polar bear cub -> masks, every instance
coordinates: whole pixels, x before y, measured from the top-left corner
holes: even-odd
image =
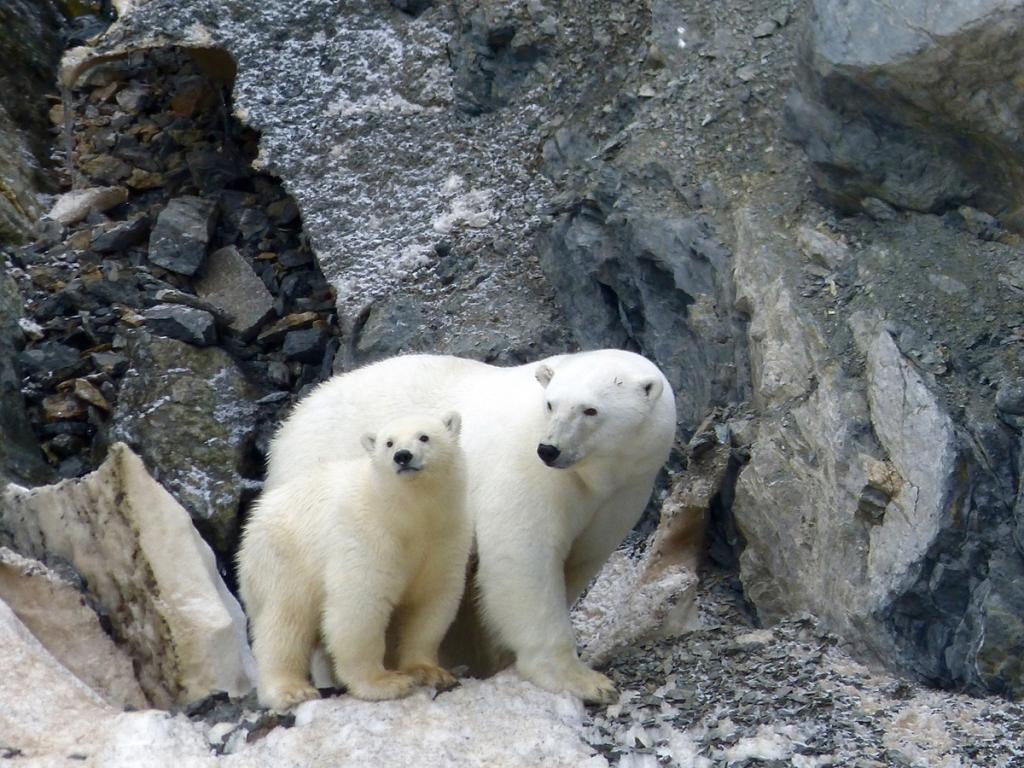
[[[283,709],[319,695],[309,682],[311,654],[320,642],[332,660],[335,677],[356,697],[373,701],[408,695],[416,685],[451,685],[456,680],[438,664],[439,645],[456,614],[463,590],[473,530],[465,508],[466,489],[463,456],[459,441],[461,418],[454,412],[441,417],[409,416],[390,421],[375,434],[363,434],[361,444],[369,456],[312,463],[289,481],[263,492],[246,524],[237,561],[241,595],[249,615],[259,675],[259,699],[267,707]],[[395,638],[393,647],[386,647],[386,636]],[[393,668],[385,668],[386,654]]]

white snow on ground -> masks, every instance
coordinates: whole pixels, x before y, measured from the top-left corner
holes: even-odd
[[[234,768],[295,765],[368,766],[434,768],[549,767],[600,768],[609,764],[580,740],[584,711],[582,704],[568,694],[555,695],[540,690],[507,672],[485,681],[469,680],[453,691],[433,697],[426,689],[400,701],[366,703],[347,696],[310,702],[299,706],[295,728],[273,730],[266,738],[236,754],[222,758],[222,764]]]

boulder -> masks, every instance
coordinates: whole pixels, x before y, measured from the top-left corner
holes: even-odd
[[[188,513],[147,473],[141,459],[124,444],[114,444],[101,468],[82,478],[32,490],[10,484],[5,492],[2,522],[12,531],[16,547],[37,558],[53,554],[68,560],[86,580],[89,591],[108,616],[114,638],[132,657],[143,692],[159,708],[192,701],[220,689],[236,695],[246,693],[252,686],[254,666],[246,640],[245,620],[240,607],[219,576],[213,554],[192,526]]]
[[[196,525],[218,553],[230,553],[237,534],[239,504],[248,482],[238,472],[246,463],[257,410],[254,403],[259,397],[227,352],[215,347],[200,348],[176,340],[137,332],[130,337],[128,347],[129,367],[124,377],[109,430],[110,440],[125,442],[133,446],[157,478],[191,514]]]
[[[170,0],[156,0],[131,7],[92,50],[77,50],[66,57],[65,79],[72,82],[109,56],[123,56],[141,47],[175,45],[217,51],[238,66],[231,99],[238,119],[261,136],[255,167],[282,177],[301,214],[301,224],[324,277],[332,286],[345,343],[336,358],[336,370],[364,363],[396,345],[360,342],[368,307],[393,301],[424,321],[403,351],[455,353],[512,364],[562,351],[572,342],[536,262],[532,240],[547,184],[531,170],[542,118],[533,101],[518,96],[547,81],[528,51],[535,43],[566,48],[570,43],[539,28],[556,14],[536,4],[516,4],[516,34],[507,46],[486,19],[474,30],[471,14],[486,5],[496,21],[507,14],[501,3],[465,0],[412,17],[385,3],[349,7],[325,29],[324,20],[335,7],[323,0],[296,5],[286,14],[268,17],[255,7],[240,8],[230,19],[208,4],[182,7]],[[508,119],[472,121],[460,109],[447,48],[454,35],[461,38],[475,68],[471,76],[487,79],[485,67],[509,54],[508,67],[495,76]],[[256,247],[293,215],[290,205],[264,211],[235,205],[236,190],[224,190],[224,216],[240,238],[239,247]],[[460,176],[477,202],[469,217],[451,221],[451,231],[442,236],[433,225],[452,209],[449,179]],[[267,57],[281,36],[307,38],[314,49]],[[435,271],[442,246],[464,268],[454,280]],[[276,276],[286,297],[296,268]],[[330,63],[320,76],[310,77],[312,60]],[[476,41],[489,47],[483,52],[468,51]],[[411,11],[425,3],[399,3]],[[284,305],[281,313],[306,309]]]
[[[1024,75],[1024,2],[996,0],[942,4],[941,9],[926,0],[888,4],[865,0],[813,0],[797,83],[788,101],[787,120],[791,135],[806,149],[816,183],[842,207],[870,209],[874,198],[900,208],[939,212],[969,203],[1018,230],[1024,228],[1024,195],[1017,180],[1024,169],[1024,152],[1018,139],[1024,127],[1024,96],[1016,85]]]
[[[737,215],[736,281],[738,303],[750,315],[749,340],[757,418],[748,461],[738,479],[731,513],[743,543],[739,561],[745,593],[767,623],[799,610],[813,612],[861,652],[932,684],[1019,696],[1024,690],[1020,579],[1024,572],[1024,557],[1013,541],[1018,484],[1011,467],[993,457],[1019,455],[1019,436],[998,421],[994,391],[977,385],[978,368],[992,375],[1013,361],[994,352],[977,354],[972,314],[959,305],[964,293],[945,294],[928,275],[932,269],[971,283],[969,294],[986,332],[994,333],[1013,317],[1002,309],[1004,289],[978,271],[979,261],[998,263],[1000,255],[956,235],[931,216],[893,223],[841,271],[832,274],[831,311],[821,312],[799,287],[818,268],[785,244],[798,240],[785,223],[795,218],[778,188],[770,184],[755,193]],[[904,249],[894,270],[892,237],[904,238],[909,229],[923,250]],[[952,370],[929,350],[927,334],[942,341],[958,369]],[[958,257],[936,266],[931,257],[937,247]],[[855,267],[861,288],[839,289]]]
[[[109,704],[118,708],[146,708],[148,702],[134,675],[131,659],[123,648],[118,647],[104,629],[80,578],[73,578],[78,574],[68,574],[69,567],[65,566],[63,572],[51,569],[39,561],[24,557],[9,549],[0,547],[0,597],[50,654]]]

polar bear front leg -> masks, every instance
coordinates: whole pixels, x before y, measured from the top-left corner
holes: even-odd
[[[318,629],[318,612],[313,602],[275,593],[253,620],[253,650],[258,672],[258,698],[265,707],[281,711],[307,700],[317,698],[319,694],[309,681],[310,659]]]
[[[371,572],[363,571],[366,577],[357,584],[350,579],[328,579],[329,588],[323,615],[323,633],[326,646],[333,660],[335,675],[354,697],[371,701],[399,698],[409,695],[415,689],[416,681],[411,675],[386,669],[383,664],[386,650],[386,631],[395,603],[384,583]]]
[[[414,591],[407,598],[408,605],[401,608],[397,616],[399,631],[397,660],[399,670],[412,676],[421,684],[447,689],[457,685],[456,677],[440,666],[438,658],[440,645],[457,612],[465,583],[465,558],[460,555],[439,551],[434,553],[426,569],[417,580]]]
[[[534,542],[527,560],[510,557],[508,551],[491,558],[481,546],[479,578],[485,620],[501,643],[513,651],[516,657],[515,668],[521,676],[540,687],[553,692],[568,691],[587,702],[606,704],[617,700],[618,694],[611,680],[582,663],[577,654],[566,599],[563,556]]]

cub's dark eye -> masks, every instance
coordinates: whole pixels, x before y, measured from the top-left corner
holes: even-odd
[[[393,447],[394,443],[393,440],[387,440],[386,443],[386,447],[389,448]]]
[[[548,411],[550,412],[553,410],[551,402],[547,402],[546,405]]]
[[[423,443],[425,443],[429,442],[429,436],[425,434],[419,436],[419,441]]]
[[[584,415],[589,416],[593,416],[597,415],[598,411],[594,407],[590,407],[583,410]]]

